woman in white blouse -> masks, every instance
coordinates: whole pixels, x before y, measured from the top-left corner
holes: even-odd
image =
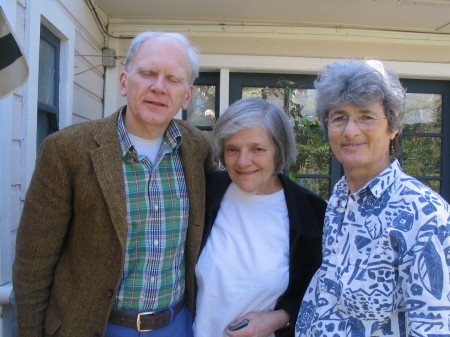
[[[321,263],[321,238],[323,218],[326,205],[321,198],[296,184],[283,174],[296,154],[295,138],[286,113],[277,106],[258,98],[250,98],[237,101],[222,114],[214,128],[216,153],[227,170],[207,175],[206,216],[202,248],[196,268],[198,288],[194,333],[195,337],[217,337],[226,336],[241,337],[294,336],[293,324],[297,316],[303,294],[312,276]],[[243,328],[233,330],[242,322],[248,322]]]
[[[378,61],[343,60],[326,66],[319,74],[315,83],[317,108],[317,114],[328,137],[333,153],[343,166],[345,175],[335,186],[325,216],[323,244],[323,261],[304,297],[296,327],[296,336],[320,336],[324,337],[351,336],[450,336],[450,211],[448,203],[431,189],[404,173],[395,157],[405,112],[405,92],[397,76]]]

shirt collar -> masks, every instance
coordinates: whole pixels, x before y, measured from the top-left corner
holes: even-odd
[[[398,161],[394,160],[389,166],[376,177],[369,182],[366,186],[369,190],[370,189],[373,195],[378,198],[390,187],[397,177],[401,174],[402,170]]]
[[[117,127],[122,156],[122,158],[124,157],[129,153],[133,158],[137,159],[137,154],[129,137],[124,124],[123,118],[123,114],[125,114],[126,110],[126,106],[125,106],[120,109],[118,116]]]
[[[391,164],[376,177],[370,181],[354,194],[358,194],[370,191],[372,195],[379,199],[382,195],[402,172],[402,170],[398,160],[394,160]],[[336,185],[334,193],[338,197],[347,197],[349,193],[348,183],[345,176],[343,176]]]
[[[129,137],[124,124],[123,116],[126,112],[126,106],[122,106],[118,115],[117,126],[117,130],[121,149],[122,157],[124,157],[128,154],[137,160],[137,154],[132,142]],[[182,135],[176,123],[172,120],[169,125],[164,135],[164,138],[162,146],[167,150],[174,151],[178,149],[182,142]]]

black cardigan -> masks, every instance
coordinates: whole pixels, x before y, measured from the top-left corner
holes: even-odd
[[[287,206],[290,228],[290,256],[289,263],[290,267],[288,288],[278,301],[275,309],[284,309],[290,314],[290,327],[275,332],[276,337],[293,337],[295,324],[303,296],[315,271],[320,267],[322,258],[322,232],[326,203],[323,199],[297,184],[281,173],[279,177],[283,186]],[[221,201],[232,180],[226,172],[207,172],[205,222],[201,248],[202,250],[210,233],[219,210]]]

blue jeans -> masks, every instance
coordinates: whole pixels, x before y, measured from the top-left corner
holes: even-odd
[[[174,336],[179,337],[193,337],[193,330],[192,326],[193,320],[191,315],[185,306],[168,325],[164,327],[147,332],[140,332],[133,328],[124,327],[108,323],[106,331],[105,337],[170,337]]]

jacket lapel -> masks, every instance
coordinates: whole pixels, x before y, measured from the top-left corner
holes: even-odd
[[[123,248],[125,249],[127,232],[126,205],[125,187],[122,168],[122,162],[117,131],[117,112],[114,115],[105,120],[106,124],[98,133],[95,138],[99,146],[90,152],[93,167],[111,216],[111,220]]]
[[[181,124],[177,123],[183,136],[182,143],[179,149],[189,198],[189,215],[185,254],[186,268],[186,302],[192,311],[195,306],[194,290],[195,276],[195,264],[199,253],[203,230],[204,212],[204,192],[205,186],[204,168],[204,160],[199,154],[198,147],[201,146],[199,141],[192,135],[190,131]]]
[[[198,205],[204,205],[204,185],[199,183],[204,179],[204,172],[202,159],[197,157],[195,149],[198,145],[198,141],[193,137],[190,134],[185,128],[179,128],[183,136],[183,140],[180,149],[180,154],[184,172],[189,198],[190,209],[189,216],[189,223],[196,225],[203,225],[204,217],[204,213],[197,209]]]

